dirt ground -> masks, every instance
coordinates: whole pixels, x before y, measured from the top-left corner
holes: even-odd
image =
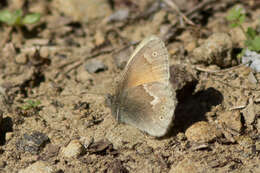
[[[35,0],[12,0],[0,2],[0,8],[10,10],[21,9],[25,12],[41,12],[41,19],[38,23],[17,28],[0,24],[0,113],[1,117],[0,132],[0,173],[16,172],[27,173],[37,172],[42,173],[114,172],[159,172],[182,173],[232,172],[255,173],[260,172],[260,74],[239,63],[235,56],[241,51],[245,37],[239,28],[230,28],[226,18],[228,10],[237,5],[244,6],[247,17],[243,27],[259,28],[260,4],[257,0],[240,1],[224,0],[175,0],[174,3],[186,18],[175,10],[169,0],[162,1],[146,0],[141,1],[135,0],[51,0],[47,1]],[[171,82],[176,91],[178,103],[176,107],[174,125],[168,134],[162,138],[154,138],[126,124],[118,124],[105,104],[105,96],[113,91],[116,81],[132,51],[141,40],[150,35],[157,35],[164,40],[170,55]],[[209,45],[210,52],[204,50]]]

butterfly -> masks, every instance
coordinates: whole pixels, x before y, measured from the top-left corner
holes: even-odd
[[[138,45],[128,61],[124,70],[121,75],[120,79],[115,88],[114,94],[108,96],[108,100],[112,114],[118,122],[129,124],[147,133],[152,136],[160,137],[166,134],[171,126],[174,116],[174,112],[177,102],[176,97],[176,93],[172,87],[169,80],[170,76],[169,69],[169,54],[162,40],[156,36],[151,36],[146,38]]]

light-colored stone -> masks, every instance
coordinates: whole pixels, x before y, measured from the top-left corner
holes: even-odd
[[[107,22],[115,22],[122,21],[126,20],[129,16],[130,12],[129,9],[125,8],[121,9],[118,10],[107,18]]]
[[[68,16],[72,17],[75,21],[88,22],[95,19],[101,18],[101,19],[105,17],[105,16],[109,16],[112,13],[110,7],[108,3],[108,1],[104,0],[66,0],[67,1],[61,0],[54,0],[53,3],[54,6],[60,11]]]
[[[87,61],[85,67],[86,70],[90,73],[95,73],[106,70],[109,68],[100,60],[96,59],[92,59],[92,60]]]
[[[40,161],[36,162],[26,168],[19,171],[19,173],[54,173],[55,171],[54,169],[45,162],[43,161]]]
[[[186,45],[185,46],[185,50],[188,50],[186,51],[190,52],[196,48],[196,43],[197,42],[193,41],[191,42]]]
[[[13,132],[6,132],[5,139],[7,141],[11,140],[13,138],[14,134]]]
[[[184,159],[175,166],[171,167],[170,171],[168,172],[171,173],[202,173],[206,171],[207,173],[206,169],[207,171],[208,169],[199,163],[195,162],[191,161],[193,160],[188,159]]]
[[[233,45],[232,46],[232,41],[229,35],[225,33],[216,33],[211,36],[199,47],[193,50],[192,55],[191,62],[196,63],[203,63],[209,65],[215,64],[221,67],[227,67],[231,65],[232,65],[232,58],[231,53]]]
[[[256,116],[255,110],[254,106],[255,108],[255,104],[252,98],[251,99],[250,97],[249,102],[247,106],[242,112],[245,119],[245,121],[247,125],[251,125],[254,121]]]
[[[73,157],[77,157],[82,153],[84,148],[83,147],[81,143],[77,140],[72,140],[66,147],[62,148],[61,152],[64,157],[72,158]]]
[[[94,36],[96,46],[97,45],[98,46],[104,43],[105,41],[105,36],[103,32],[101,30],[97,30]]]
[[[189,141],[196,142],[204,143],[209,142],[213,140],[217,137],[218,133],[218,132],[215,126],[211,125],[207,122],[203,121],[201,121],[194,124],[187,129],[185,133],[186,136]]]
[[[84,136],[86,137],[81,137],[80,139],[81,145],[82,143],[84,147],[87,148],[94,142],[94,138],[91,136]]]

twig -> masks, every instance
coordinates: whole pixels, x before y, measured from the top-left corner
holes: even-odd
[[[190,17],[190,16],[196,12],[201,10],[202,9],[207,5],[210,3],[212,3],[216,1],[217,0],[207,0],[203,1],[199,4],[190,10],[185,13],[185,15]]]
[[[73,70],[78,68],[79,67],[83,64],[83,61],[79,61],[78,63],[70,68],[63,73],[66,74],[66,75]]]
[[[196,70],[209,73],[221,73],[230,71],[235,70],[242,67],[246,66],[248,63],[244,63],[246,64],[241,64],[227,69],[219,70],[212,70],[205,68],[197,66],[195,68]]]
[[[179,16],[180,14],[182,18],[189,24],[194,26],[195,24],[182,13],[178,7],[173,1],[169,0],[164,0],[165,3],[172,8],[177,11],[178,14],[179,12]]]

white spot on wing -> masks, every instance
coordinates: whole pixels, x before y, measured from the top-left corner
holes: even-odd
[[[154,98],[151,102],[151,103],[153,106],[159,103],[160,101],[160,100],[157,96],[152,93],[150,93],[152,92],[148,90],[150,89],[148,89],[146,84],[143,85],[145,90],[148,94]]]

